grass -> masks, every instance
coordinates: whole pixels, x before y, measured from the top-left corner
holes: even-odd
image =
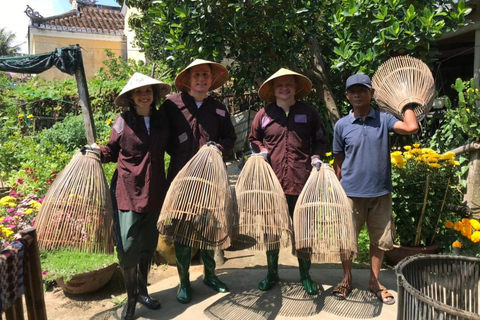
[[[100,269],[110,265],[114,263],[118,263],[117,254],[101,254],[85,253],[66,251],[41,251],[40,254],[43,278],[44,281],[53,281],[59,278],[63,278],[65,282],[69,281],[71,277],[75,275]]]

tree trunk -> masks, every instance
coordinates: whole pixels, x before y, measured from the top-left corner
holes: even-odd
[[[330,121],[333,126],[339,120],[341,116],[340,112],[337,107],[335,101],[333,97],[333,93],[326,70],[325,65],[318,42],[314,37],[310,37],[309,39],[311,54],[312,52],[312,70],[307,72],[308,76],[312,79],[318,95],[325,103],[329,116]]]
[[[464,199],[467,203],[467,205],[471,210],[472,216],[477,219],[480,219],[480,151],[478,149],[470,152],[470,156],[469,169],[467,179],[467,189],[466,194]]]

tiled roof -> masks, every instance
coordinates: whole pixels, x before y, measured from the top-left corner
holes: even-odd
[[[26,14],[31,18],[31,26],[41,29],[76,32],[101,34],[120,35],[124,35],[124,16],[121,12],[121,7],[115,7],[90,4],[83,4],[79,2],[78,9],[73,9],[68,12],[58,15],[50,17],[43,17],[32,9],[27,6]]]

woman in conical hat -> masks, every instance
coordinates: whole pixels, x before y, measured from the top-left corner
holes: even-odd
[[[115,224],[115,236],[119,261],[124,277],[128,300],[121,319],[134,319],[135,306],[138,301],[150,309],[160,309],[160,302],[150,297],[147,291],[147,279],[152,257],[158,243],[158,233],[156,225],[160,211],[168,186],[165,176],[164,163],[164,154],[168,137],[168,122],[165,116],[158,111],[156,107],[162,97],[171,91],[170,85],[136,72],[128,82],[115,100],[115,104],[128,109],[117,117],[113,125],[109,141],[106,146],[91,145],[100,152],[102,162],[117,162],[117,169],[111,184],[113,200],[116,205]]]
[[[229,110],[220,102],[208,95],[209,91],[213,90],[223,85],[228,79],[228,71],[224,66],[218,63],[200,59],[196,59],[177,75],[174,86],[181,92],[169,95],[160,108],[166,114],[170,124],[170,137],[167,151],[171,158],[167,176],[167,180],[171,182],[177,174],[204,144],[216,146],[225,158],[233,149],[236,138],[235,130],[232,123]],[[180,283],[177,293],[177,300],[182,303],[188,303],[191,299],[191,289],[189,279],[189,268],[192,248],[181,244],[174,235],[175,252],[177,260],[177,268],[180,279]],[[215,274],[214,250],[201,250],[202,258],[204,265],[204,283],[219,292],[225,292],[229,289]],[[179,240],[182,235],[178,235]]]
[[[289,212],[292,217],[297,199],[303,188],[314,165],[319,171],[321,163],[320,157],[325,153],[325,129],[318,112],[314,107],[298,100],[308,95],[312,87],[311,81],[303,75],[285,68],[281,68],[264,82],[259,89],[259,96],[269,104],[260,110],[254,118],[249,138],[253,151],[262,154],[265,160],[269,162],[281,184],[287,200]],[[318,287],[311,279],[309,273],[311,262],[310,253],[297,250],[301,281],[307,293],[313,295],[318,293]],[[260,282],[258,288],[264,291],[269,290],[279,280],[278,273],[278,263],[279,249],[267,251],[268,274],[266,278]]]

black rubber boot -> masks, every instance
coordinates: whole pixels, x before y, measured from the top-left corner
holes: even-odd
[[[141,258],[139,262],[138,275],[138,297],[137,301],[145,306],[149,309],[154,310],[159,309],[161,306],[159,301],[150,297],[147,290],[148,280],[148,276],[151,265],[151,259],[145,258]]]
[[[135,311],[138,293],[137,288],[137,267],[132,267],[134,268],[122,269],[123,276],[127,294],[127,304],[122,313],[121,320],[133,320],[134,318]]]
[[[302,259],[298,258],[300,274],[300,278],[304,288],[306,292],[310,295],[314,295],[318,294],[318,287],[316,283],[311,280],[309,273],[310,268],[311,264],[311,260],[309,259]]]
[[[279,249],[276,249],[272,250],[266,251],[267,259],[268,272],[266,277],[259,283],[258,288],[259,290],[263,291],[267,291],[271,289],[274,285],[276,283],[279,281],[278,271],[278,267]]]
[[[229,290],[227,286],[215,275],[215,269],[216,265],[214,257],[214,250],[201,250],[203,265],[204,263],[204,277],[203,282],[210,287],[219,292],[228,292]]]
[[[191,288],[189,278],[189,270],[191,258],[191,248],[185,246],[179,245],[175,242],[175,250],[177,270],[180,279],[180,283],[177,292],[177,300],[181,303],[187,303],[191,301]]]

